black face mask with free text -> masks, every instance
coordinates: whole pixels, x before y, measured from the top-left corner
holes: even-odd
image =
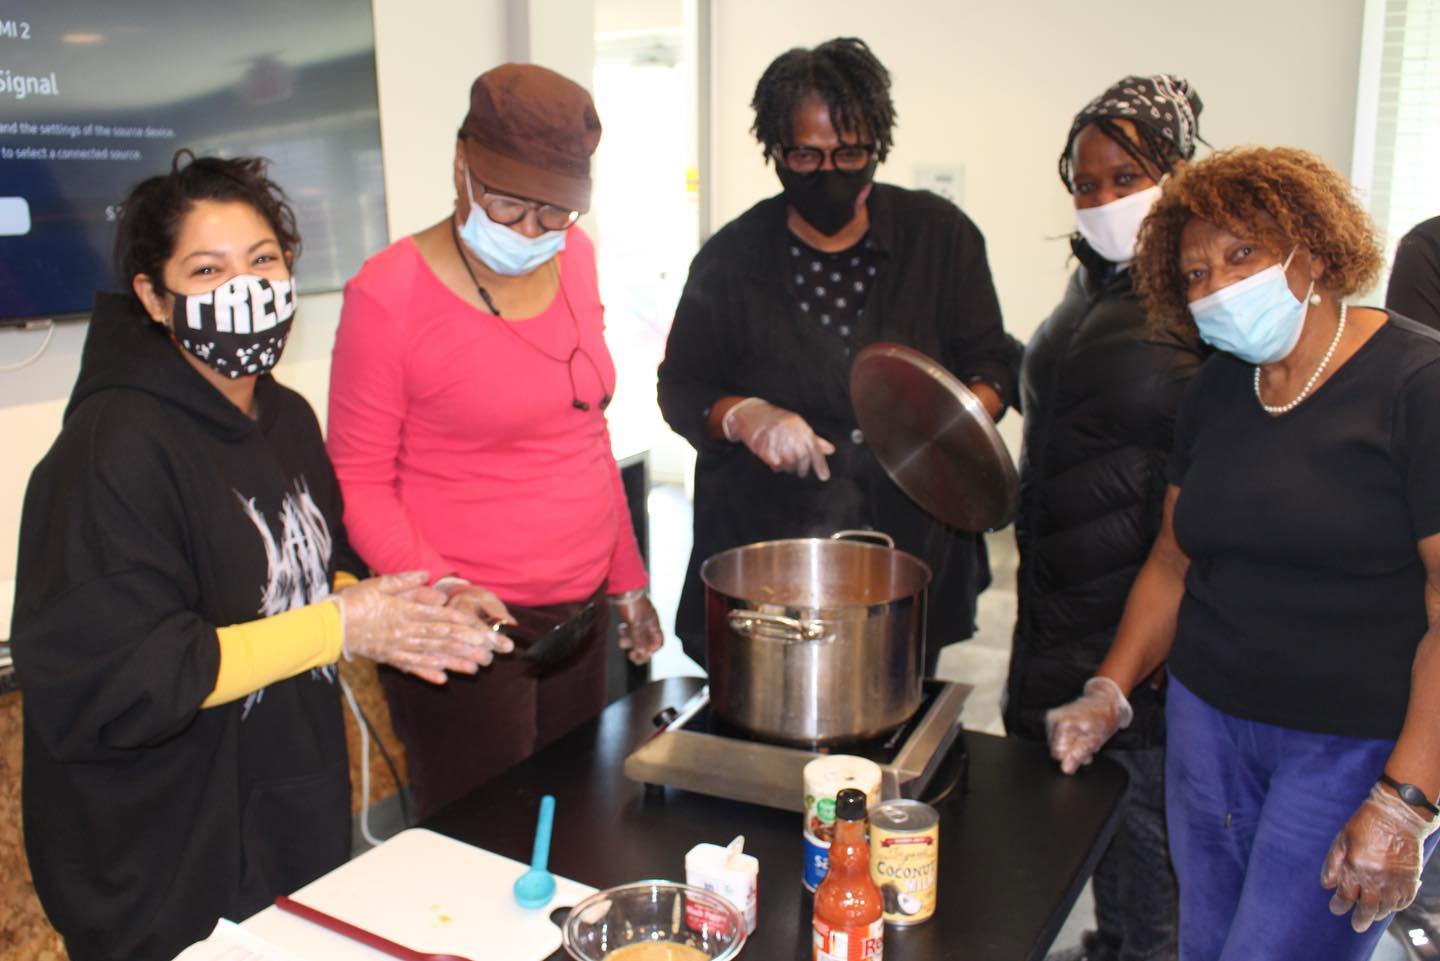
[[[805,221],[825,236],[835,235],[855,218],[855,201],[859,195],[873,180],[878,162],[873,158],[866,167],[856,171],[818,170],[808,173],[797,173],[777,162],[776,169],[787,201]]]
[[[296,290],[293,280],[271,280],[253,275],[240,275],[205,293],[189,295],[176,295],[172,315],[172,334],[181,347],[221,374],[231,378],[267,373],[278,362],[288,337],[296,304]]]

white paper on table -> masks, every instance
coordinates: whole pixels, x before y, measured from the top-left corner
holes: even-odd
[[[421,953],[451,954],[481,961],[544,961],[562,948],[562,931],[549,917],[556,908],[576,905],[596,889],[557,875],[555,898],[542,909],[521,909],[513,895],[513,883],[528,870],[528,865],[422,828],[409,828],[290,895],[294,900]],[[245,928],[309,961],[384,961],[387,954],[271,905],[242,923]]]
[[[297,957],[274,944],[228,920],[221,919],[212,933],[206,940],[192,945],[176,957],[175,961],[300,961]]]

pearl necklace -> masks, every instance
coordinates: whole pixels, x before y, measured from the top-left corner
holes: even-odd
[[[1344,332],[1346,321],[1347,305],[1342,303],[1340,307],[1339,320],[1335,334],[1319,364],[1297,396],[1286,404],[1275,406],[1268,405],[1262,400],[1260,383],[1261,371],[1260,366],[1255,366],[1253,382],[1255,396],[1265,412],[1274,415],[1287,413],[1299,405],[1310,393],[1330,362]]]

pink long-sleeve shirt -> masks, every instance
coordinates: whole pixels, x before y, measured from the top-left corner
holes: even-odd
[[[401,239],[370,259],[347,285],[331,368],[327,445],[345,498],[344,520],[353,546],[376,572],[428,569],[433,578],[453,572],[494,591],[508,603],[536,605],[584,599],[603,585],[610,594],[645,585],[646,580],[600,400],[614,391],[615,371],[604,337],[592,242],[574,226],[558,259],[562,287],[544,313],[525,319],[500,319],[463,302],[433,274],[411,238]]]

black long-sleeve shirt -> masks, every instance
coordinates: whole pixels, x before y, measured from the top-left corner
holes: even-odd
[[[1398,245],[1386,295],[1386,308],[1440,331],[1440,216],[1420,223],[1408,232]]]
[[[703,662],[704,634],[700,565],[713,554],[740,545],[777,538],[827,535],[837,529],[870,526],[894,535],[898,547],[923,558],[936,574],[928,595],[930,648],[968,637],[973,631],[975,596],[990,579],[981,539],[943,525],[918,507],[890,480],[861,437],[849,397],[849,375],[854,353],[871,342],[904,343],[936,359],[964,382],[977,378],[997,386],[1007,402],[1014,397],[1014,347],[1004,331],[980,231],[958,207],[932,194],[877,183],[868,200],[869,240],[878,254],[878,269],[861,317],[846,337],[801,310],[790,277],[793,236],[787,231],[784,195],[762,201],[718,232],[694,258],[659,370],[659,403],[666,420],[697,449],[694,545],[675,625],[690,654]],[[706,421],[712,404],[728,395],[756,396],[795,412],[835,446],[829,481],[772,472],[746,447],[710,438]]]

